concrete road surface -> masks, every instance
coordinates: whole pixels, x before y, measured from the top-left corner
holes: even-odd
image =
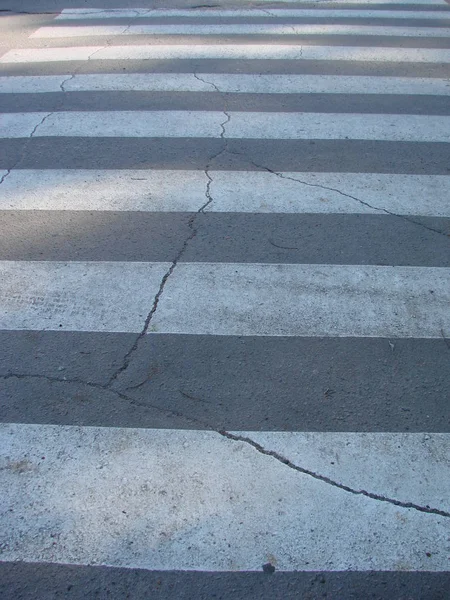
[[[280,1],[108,0],[0,0],[0,597],[5,600],[90,599],[385,599],[444,600],[450,593],[450,5],[442,0]]]

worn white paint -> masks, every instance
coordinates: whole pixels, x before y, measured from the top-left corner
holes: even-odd
[[[0,133],[0,137],[7,138],[28,137],[33,133],[34,137],[48,136],[83,137],[139,137],[220,138],[225,127],[224,137],[228,139],[346,139],[422,142],[450,142],[450,116],[375,114],[244,112],[229,112],[229,119],[220,111],[75,111],[70,112],[36,113],[10,113],[5,116],[5,125]]]
[[[315,473],[319,473],[354,489],[374,492],[405,502],[413,502],[417,505],[438,507],[448,512],[450,511],[450,434],[355,432],[348,433],[334,432],[259,432],[240,432],[240,436],[249,437],[264,447],[268,448],[285,457],[295,464]]]
[[[62,21],[71,20],[101,20],[118,18],[137,19],[144,18],[148,19],[155,18],[218,18],[248,18],[254,17],[293,18],[291,17],[322,19],[347,18],[362,18],[417,19],[421,20],[432,19],[450,19],[450,13],[444,10],[431,12],[408,10],[402,11],[386,10],[336,9],[330,6],[325,9],[305,8],[300,9],[268,7],[264,9],[254,8],[224,9],[151,9],[140,8],[134,9],[98,9],[94,8],[78,9],[64,9],[61,14],[56,16],[54,20]]]
[[[213,263],[179,263],[166,285],[151,323],[150,333],[281,336],[397,337],[441,338],[442,332],[450,330],[450,268],[325,265]],[[134,332],[141,330],[168,264],[164,263],[2,261],[0,265],[0,329],[60,330]]]
[[[41,210],[128,211],[197,211],[207,200],[205,193],[208,179],[204,171],[142,170],[88,170],[65,169],[61,170],[15,170],[5,179],[0,190],[0,210]]]
[[[4,137],[15,138],[27,138],[32,136],[35,130],[35,129],[48,113],[31,113],[4,113],[0,114],[0,138]]]
[[[207,334],[214,335],[388,337],[442,338],[442,330],[450,331],[450,268],[325,265],[213,263],[181,263],[166,284],[163,300],[153,318],[150,331],[157,333]]]
[[[141,331],[162,279],[170,265],[165,263],[81,262],[51,262],[1,261],[0,266],[0,329],[27,329],[31,330],[137,332]],[[42,241],[41,232],[36,229],[36,249]]]
[[[346,213],[379,214],[382,208],[398,214],[450,217],[450,176],[355,173],[330,173],[284,172],[281,177],[262,171],[208,171],[212,180],[209,191],[214,201],[204,210],[215,212],[276,213]],[[90,170],[65,169],[61,170],[13,170],[3,183],[0,192],[0,210],[65,210],[88,211],[156,211],[160,212],[197,211],[206,201],[205,191],[208,179],[205,173],[199,170]],[[373,208],[344,195],[352,195]]]
[[[450,63],[450,49],[410,48],[387,47],[317,46],[261,43],[261,44],[167,44],[112,46],[89,46],[54,48],[33,48],[13,49],[5,53],[0,59],[0,63],[31,63],[97,60],[165,60],[198,59],[227,59],[316,60],[320,61],[324,60],[386,62]]]
[[[98,91],[200,92],[249,93],[276,94],[385,94],[450,96],[450,80],[441,78],[422,78],[367,76],[299,75],[291,74],[236,74],[200,73],[196,76],[192,73],[135,73],[119,74],[110,74],[92,74],[36,76],[6,76],[0,78],[0,93],[41,93],[60,92],[62,85],[65,92]]]
[[[385,26],[337,24],[280,24],[276,23],[260,24],[250,23],[240,24],[193,24],[151,24],[129,25],[59,26],[58,27],[50,26],[40,28],[29,37],[52,39],[101,36],[160,35],[267,35],[273,36],[280,35],[312,35],[371,36],[424,37],[450,37],[450,28]]]
[[[6,125],[0,133],[0,137],[28,137],[35,126],[40,123],[35,132],[35,137],[41,136],[96,137],[187,137],[220,138],[221,124],[225,119],[223,112],[205,111],[86,111],[56,112],[49,114],[45,120],[46,113],[11,113],[6,115]]]
[[[0,424],[2,560],[107,565],[158,570],[260,571],[264,563],[271,562],[280,571],[352,571],[385,570],[447,571],[448,567],[448,518],[432,515],[349,493],[291,469],[271,457],[265,456],[243,442],[229,440],[212,431],[153,430],[18,424]],[[309,466],[332,471],[337,481],[384,495],[438,508],[441,501],[447,505],[449,435],[395,434],[283,434],[273,432],[254,434],[270,448],[279,446]],[[333,467],[326,465],[328,458],[336,462]]]

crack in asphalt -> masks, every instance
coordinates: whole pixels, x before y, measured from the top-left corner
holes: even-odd
[[[242,436],[223,430],[217,432],[224,437],[231,440],[245,443],[251,446],[259,453],[273,458],[294,471],[304,474],[338,489],[354,495],[361,495],[374,500],[391,504],[395,506],[407,509],[413,509],[424,513],[431,514],[447,518],[450,518],[450,512],[427,506],[423,506],[410,502],[405,502],[361,489],[356,489],[336,481],[330,478],[295,464],[290,460],[279,453],[275,451],[266,449],[262,445],[248,437]]]
[[[132,405],[148,410],[155,410],[162,414],[179,418],[185,421],[196,429],[201,428],[219,435],[231,441],[247,444],[260,454],[274,459],[295,472],[300,473],[344,492],[357,496],[363,496],[375,501],[387,503],[400,508],[411,509],[428,514],[446,518],[450,518],[450,512],[429,506],[424,506],[411,502],[405,502],[387,496],[361,489],[354,488],[296,464],[278,452],[268,449],[249,437],[240,435],[223,429],[217,430],[208,423],[196,418],[188,417],[179,411],[160,407],[156,405],[140,401],[116,389],[110,388],[108,384],[95,383],[74,378],[57,377],[44,375],[15,373],[0,374],[0,379],[6,380],[14,378],[19,380],[32,379],[45,380],[51,383],[64,383],[82,385],[98,390],[115,394],[116,396]],[[207,402],[180,390],[180,394],[191,400]],[[144,382],[133,388],[142,386]]]
[[[67,91],[64,86],[76,76],[76,72],[75,72],[61,82],[60,84],[60,88],[63,93],[67,93]]]
[[[53,376],[35,374],[15,373],[0,374],[0,379],[6,380],[15,379],[23,380],[30,379],[43,380],[52,383],[57,383],[74,384],[88,387],[97,390],[110,393],[134,406],[150,410],[155,410],[166,416],[175,416],[185,421],[192,426],[198,426],[198,421],[184,415],[181,412],[170,409],[164,409],[156,405],[146,402],[142,402],[116,389],[108,387],[107,384],[102,384],[83,380],[76,378],[57,377]]]
[[[160,283],[159,288],[155,296],[150,310],[144,322],[143,328],[130,348],[125,355],[121,365],[111,376],[106,385],[109,389],[122,373],[128,369],[134,354],[137,350],[141,341],[148,331],[153,317],[155,313],[167,282],[174,271],[178,263],[185,251],[189,243],[195,236],[198,233],[194,226],[194,222],[198,213],[196,213],[188,220],[188,226],[191,230],[190,235],[185,239],[181,248],[172,262],[169,268],[164,275]]]
[[[199,73],[194,72],[193,74],[196,79],[213,87],[214,90],[219,93],[224,93],[213,83],[204,79],[197,74]]]
[[[121,365],[111,376],[106,385],[108,389],[116,382],[120,375],[127,370],[135,353],[138,349],[141,341],[148,332],[153,317],[158,307],[159,302],[167,282],[173,273],[178,263],[181,259],[191,241],[197,234],[198,230],[196,226],[196,222],[198,218],[213,201],[210,190],[211,185],[213,180],[209,173],[209,163],[226,150],[223,147],[218,153],[209,159],[209,162],[204,171],[207,178],[205,193],[206,200],[202,205],[188,220],[188,226],[192,231],[185,239],[179,251],[161,281],[150,310],[144,322],[143,328],[130,348],[125,355]],[[221,125],[224,135],[224,125],[228,122],[229,118]],[[145,380],[134,387],[137,388],[144,384]]]
[[[196,79],[212,87],[218,94],[224,94],[224,105],[223,112],[226,118],[220,125],[221,129],[220,138],[224,143],[220,151],[208,159],[208,162],[205,168],[204,172],[208,180],[205,193],[207,200],[206,204],[201,208],[199,212],[204,213],[205,209],[214,201],[211,191],[211,186],[213,182],[213,179],[210,174],[211,163],[224,153],[227,153],[228,141],[226,137],[226,126],[230,121],[231,115],[228,111],[226,92],[222,92],[214,83],[199,76],[195,71],[193,74]]]
[[[232,120],[225,103],[223,112],[226,118],[220,125],[221,129],[220,139],[224,142],[222,148],[209,159],[204,172],[207,179],[205,193],[206,201],[188,221],[188,226],[191,231],[162,279],[142,329],[134,343],[122,359],[122,363],[105,384],[96,383],[76,378],[54,377],[45,375],[12,373],[0,375],[0,379],[38,379],[50,382],[83,385],[99,391],[110,392],[132,405],[148,410],[155,410],[167,416],[177,417],[196,427],[200,426],[209,431],[214,432],[231,441],[245,443],[264,456],[271,457],[292,470],[312,478],[347,493],[366,497],[376,501],[388,503],[400,508],[409,509],[446,518],[450,518],[450,512],[427,506],[402,501],[362,489],[356,489],[296,464],[276,451],[268,449],[249,437],[242,436],[225,430],[217,430],[207,423],[197,419],[189,417],[178,411],[170,409],[164,409],[156,405],[140,401],[120,391],[112,386],[122,373],[127,370],[142,339],[148,331],[166,285],[192,239],[197,235],[196,220],[213,200],[211,189],[213,179],[209,173],[213,161],[223,154],[229,152],[225,126]],[[310,187],[315,187],[334,192],[351,199],[371,209],[406,220],[438,234],[448,236],[445,232],[440,231],[413,220],[404,215],[394,213],[385,208],[374,206],[357,197],[335,188],[308,182],[281,173],[247,159],[253,165],[278,177],[291,180]],[[26,144],[22,155],[13,167],[7,170],[0,180],[0,186],[15,167],[23,160],[27,148]],[[28,139],[32,139],[40,126],[54,113],[50,112],[35,126]],[[202,78],[195,73],[193,77],[211,86],[219,93],[224,93],[213,83]],[[64,85],[76,76],[76,71],[60,84],[61,91],[65,93]],[[191,400],[202,401],[181,390],[181,395]],[[88,57],[88,61],[98,52],[109,45],[109,39],[105,45],[95,51]],[[149,378],[138,384],[125,389],[131,390],[140,388]],[[442,336],[448,348],[450,345],[442,330]]]
[[[337,188],[312,183],[290,176],[288,176],[281,172],[273,170],[266,166],[257,163],[250,159],[247,160],[255,167],[264,170],[280,178],[296,182],[306,186],[318,188],[328,191],[332,191],[357,202],[366,207],[409,222],[437,234],[442,235],[448,238],[449,234],[444,231],[439,230],[414,220],[406,215],[399,214],[391,211],[383,207],[378,207],[355,196],[342,191]]]
[[[13,170],[17,168],[21,164],[24,159],[28,149],[29,142],[34,136],[37,130],[55,111],[51,111],[53,112],[46,113],[42,119],[35,126],[27,138],[23,138],[25,141],[22,151],[14,164],[6,170],[7,172],[1,177],[0,181],[0,185],[9,177]]]
[[[10,175],[12,170],[14,167],[7,169],[5,174],[0,178],[0,185],[4,182],[6,178]]]
[[[54,114],[54,111],[51,112],[46,114],[41,120],[34,128],[30,135],[29,134],[29,139],[33,138],[33,137],[38,129],[50,116]]]

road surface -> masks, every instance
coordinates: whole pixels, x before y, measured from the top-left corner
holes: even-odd
[[[440,0],[333,2],[158,2],[47,0],[40,2],[2,0],[0,18],[0,476],[0,595],[2,599],[94,598],[223,599],[360,598],[445,599],[449,593],[450,517],[450,5]]]

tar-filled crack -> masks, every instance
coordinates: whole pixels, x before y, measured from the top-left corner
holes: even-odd
[[[220,138],[224,142],[221,149],[216,154],[209,158],[208,163],[205,168],[205,174],[208,180],[207,182],[205,194],[207,201],[203,207],[198,211],[203,213],[208,206],[214,201],[211,192],[211,187],[213,180],[210,174],[211,165],[218,157],[227,152],[228,142],[225,136],[226,134],[226,126],[229,122],[231,118],[227,108],[227,97],[225,93],[224,107],[222,111],[226,118],[220,125],[221,129]],[[201,77],[195,72],[193,74],[196,79],[212,87],[216,92],[220,94],[224,93],[220,90],[216,84]]]
[[[334,480],[328,477],[297,465],[287,458],[279,453],[275,451],[264,448],[262,445],[248,437],[242,436],[223,430],[217,432],[224,437],[231,440],[248,444],[261,454],[268,456],[273,458],[294,471],[301,473],[336,488],[354,495],[363,496],[374,500],[391,504],[395,506],[407,509],[413,509],[422,512],[448,518],[450,517],[450,512],[427,506],[423,506],[410,502],[405,502],[361,489],[356,489]]]
[[[191,231],[190,235],[185,239],[181,248],[172,262],[169,268],[164,275],[160,283],[159,288],[155,296],[150,310],[145,320],[141,331],[133,344],[124,356],[121,366],[112,374],[105,387],[110,387],[118,378],[123,372],[127,370],[134,354],[138,348],[142,339],[148,332],[153,316],[155,313],[167,282],[174,271],[178,263],[185,251],[189,243],[195,236],[197,232],[194,226],[195,219],[198,213],[189,219],[188,226],[190,227]]]
[[[420,227],[437,234],[449,237],[449,234],[444,231],[439,230],[424,224],[406,215],[396,213],[385,208],[373,205],[351,194],[342,191],[337,188],[316,184],[299,179],[274,170],[264,165],[258,164],[252,160],[249,160],[250,164],[260,169],[262,169],[280,178],[296,182],[309,187],[319,188],[325,190],[335,192],[345,197],[353,200],[368,208],[409,222]]]
[[[199,425],[198,421],[184,415],[181,412],[170,409],[165,409],[153,404],[147,402],[143,402],[116,389],[108,387],[108,385],[83,380],[76,378],[57,377],[37,374],[13,373],[0,374],[0,379],[6,380],[13,379],[21,380],[32,379],[46,381],[50,383],[56,383],[80,385],[100,391],[112,394],[134,406],[148,410],[154,410],[166,416],[176,417],[185,421],[193,427]],[[207,429],[212,429],[207,427]]]
[[[268,449],[249,437],[230,432],[224,429],[217,430],[207,422],[200,419],[186,416],[182,412],[141,401],[116,389],[110,387],[108,383],[103,384],[86,381],[76,378],[56,377],[44,375],[19,373],[9,373],[0,375],[0,379],[6,380],[15,378],[20,380],[31,379],[45,380],[51,383],[75,384],[84,386],[105,392],[110,392],[131,405],[148,410],[154,410],[166,416],[175,417],[183,420],[195,430],[201,429],[215,433],[229,440],[247,444],[260,454],[274,459],[295,472],[303,474],[339,490],[353,495],[366,497],[372,500],[387,503],[405,509],[412,509],[420,512],[447,518],[450,518],[450,512],[428,506],[424,506],[411,502],[405,502],[390,497],[365,490],[354,488],[296,464],[278,452]],[[181,395],[193,401],[207,402],[206,400],[196,397],[179,389]],[[127,389],[138,389],[145,381],[140,384]]]
[[[195,72],[193,74],[195,78],[203,83],[204,83],[211,86],[216,92],[221,93],[222,93],[220,89],[213,83],[209,81],[208,81],[201,77]]]
[[[180,249],[161,281],[150,310],[144,322],[143,328],[130,348],[125,355],[120,366],[111,376],[106,384],[105,388],[110,388],[117,380],[121,374],[127,370],[135,353],[138,349],[141,342],[147,333],[151,324],[152,319],[158,307],[159,302],[168,281],[186,250],[190,242],[197,234],[197,229],[195,225],[199,214],[203,213],[206,208],[213,200],[210,193],[210,187],[212,180],[206,168],[205,173],[208,180],[206,186],[205,196],[206,200],[198,210],[192,215],[188,221],[188,226],[191,232],[184,241]],[[136,389],[145,383],[145,380],[133,387]]]
[[[65,85],[70,81],[76,76],[76,73],[74,73],[72,74],[61,82],[60,84],[60,88],[63,93],[67,93],[66,88],[65,90]]]
[[[66,91],[64,85],[75,77],[77,73],[77,69],[73,74],[66,76],[62,81],[59,86],[61,91],[63,95],[60,102],[55,110],[46,114],[33,129],[28,137],[24,145],[21,153],[19,157],[13,165],[8,169],[6,174],[1,177],[0,182],[0,186],[6,178],[10,175],[12,171],[20,166],[24,159],[26,155],[30,141],[35,135],[40,126],[51,116],[64,107],[65,97]]]
[[[7,169],[5,174],[0,178],[0,186],[10,174],[12,170],[11,168],[9,169]]]
[[[38,129],[50,116],[54,114],[53,110],[52,112],[46,114],[41,120],[34,128],[29,137],[29,138],[33,138],[35,134]]]

